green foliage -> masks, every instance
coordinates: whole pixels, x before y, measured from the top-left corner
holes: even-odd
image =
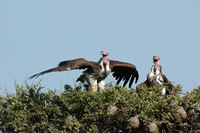
[[[188,115],[195,116],[193,115],[198,116],[200,115],[200,86],[197,88],[193,89],[193,91],[187,94],[182,99],[182,104],[188,113]]]
[[[0,107],[0,127],[3,132],[81,132],[96,132],[94,133],[103,132],[107,133],[110,132],[145,132],[144,129],[149,122],[154,122],[158,125],[160,132],[177,132],[179,131],[190,132],[198,128],[197,123],[200,123],[200,87],[183,97],[180,97],[179,93],[181,92],[180,86],[177,86],[177,94],[173,94],[164,96],[161,93],[161,87],[145,88],[147,87],[141,88],[139,92],[137,92],[133,89],[129,90],[120,86],[111,86],[101,93],[96,93],[85,90],[83,90],[81,84],[74,88],[67,85],[65,87],[65,91],[58,93],[55,89],[55,91],[42,92],[42,87],[40,87],[40,83],[33,85],[28,85],[26,82],[21,86],[15,83],[16,93],[11,95],[7,93],[6,96],[1,96]],[[175,114],[179,106],[183,106],[187,113],[187,119],[180,122],[175,121]],[[127,128],[130,121],[135,115],[139,118],[140,124],[138,129]]]
[[[184,108],[186,110],[187,114],[188,124],[187,122],[186,125],[187,127],[189,123],[190,127],[191,127],[191,126],[195,128],[198,128],[199,129],[198,132],[200,132],[200,86],[198,88],[194,88],[191,92],[186,94],[181,100],[181,104]]]

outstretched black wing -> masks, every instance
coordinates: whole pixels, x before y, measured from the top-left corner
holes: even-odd
[[[134,80],[135,80],[135,83],[137,83],[139,76],[138,72],[136,68],[133,64],[127,63],[111,60],[110,61],[110,67],[113,77],[115,77],[116,81],[117,79],[117,84],[119,84],[122,79],[124,81],[123,86],[125,86],[128,82],[129,80],[129,88],[131,88],[131,86]]]
[[[47,70],[36,74],[30,77],[30,79],[34,78],[38,78],[37,77],[45,74],[50,72],[65,71],[76,69],[97,69],[101,66],[98,65],[98,63],[85,60],[84,58],[79,58],[77,59],[64,61],[59,63],[58,65],[59,66],[51,69],[49,69]]]

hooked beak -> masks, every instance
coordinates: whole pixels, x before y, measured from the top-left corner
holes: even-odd
[[[108,51],[101,51],[101,55],[104,56],[108,56]]]
[[[155,55],[157,56],[153,56],[153,61],[154,63],[160,60],[160,56]]]

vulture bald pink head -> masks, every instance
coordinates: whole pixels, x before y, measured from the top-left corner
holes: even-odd
[[[156,55],[154,55],[153,58],[153,62],[155,69],[156,67],[156,70],[159,65],[160,60],[160,56]]]
[[[103,56],[103,62],[106,63],[108,62],[109,57],[109,53],[106,49],[105,51],[101,51],[101,55]]]

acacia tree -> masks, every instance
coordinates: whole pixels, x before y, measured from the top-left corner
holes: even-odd
[[[179,94],[181,91],[181,87],[177,86],[178,89],[177,94],[162,96],[160,87],[147,88],[147,87],[142,88],[139,93],[133,89],[129,89],[118,86],[109,85],[106,90],[101,93],[90,92],[79,84],[74,88],[65,85],[65,91],[61,92],[50,90],[46,92],[43,92],[40,83],[29,85],[26,82],[22,85],[15,84],[16,93],[12,94],[6,93],[6,96],[1,96],[0,107],[0,127],[2,132],[82,132],[107,132],[156,132],[177,132],[181,131],[186,132],[196,132],[200,131],[200,87],[193,89],[193,91],[181,97]]]

